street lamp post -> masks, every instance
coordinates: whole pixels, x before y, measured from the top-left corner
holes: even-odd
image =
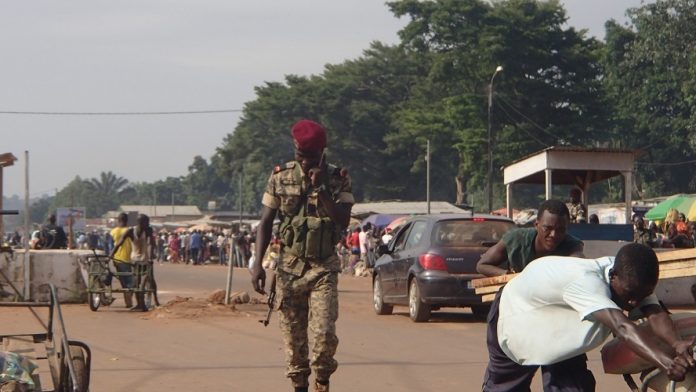
[[[488,105],[488,162],[487,185],[487,194],[488,212],[492,211],[492,186],[493,164],[493,152],[492,129],[492,116],[493,94],[493,84],[495,76],[499,73],[503,71],[503,67],[499,65],[496,68],[492,76],[489,84]]]

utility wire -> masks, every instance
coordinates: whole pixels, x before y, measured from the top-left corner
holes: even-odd
[[[177,111],[164,111],[142,112],[63,112],[41,111],[12,111],[0,110],[0,114],[17,115],[51,116],[133,116],[156,115],[179,115],[202,114],[230,113],[241,112],[241,109],[221,109],[219,110],[199,110]]]
[[[498,95],[497,99],[505,104],[519,115],[525,119],[530,123],[543,132],[548,135],[554,138],[554,139],[558,139],[558,136],[548,131],[544,128],[525,115],[511,104],[504,99]]]
[[[636,162],[636,164],[649,166],[677,166],[681,165],[688,164],[696,163],[696,160],[689,160],[691,161],[673,162],[666,163],[654,162],[650,162],[640,161]]]
[[[522,127],[518,127],[520,128],[515,128],[521,130],[525,133],[530,137],[540,144],[545,147],[549,147],[549,145],[538,138]],[[512,116],[511,116],[509,112],[501,105],[497,107],[506,115],[509,120],[513,122],[513,123],[518,121]]]

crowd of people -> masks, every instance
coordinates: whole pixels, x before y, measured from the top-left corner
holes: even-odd
[[[634,242],[646,245],[655,248],[693,248],[696,244],[696,222],[689,222],[684,214],[675,209],[670,209],[664,221],[660,223],[659,222],[651,221],[646,225],[645,219],[641,216],[633,216],[634,234]]]
[[[337,244],[337,251],[341,262],[341,266],[344,272],[353,272],[358,262],[363,262],[367,268],[373,268],[377,257],[377,250],[380,245],[387,245],[392,237],[392,229],[389,227],[378,227],[368,222],[362,226],[358,225],[345,231],[344,239]]]
[[[231,261],[238,267],[248,268],[253,252],[253,244],[255,240],[255,233],[248,228],[235,232],[231,232],[218,228],[210,230],[170,231],[166,230],[161,230],[154,235],[155,246],[153,256],[153,260],[160,262],[182,263],[196,265],[200,265],[213,262],[226,265]],[[29,247],[34,250],[43,249],[92,249],[101,250],[108,254],[114,249],[116,242],[113,235],[113,229],[82,231],[76,231],[71,238],[60,225],[56,225],[56,216],[51,214],[44,225],[32,232],[29,241]],[[24,242],[22,236],[17,230],[8,234],[5,239],[6,244],[15,248],[20,248]]]

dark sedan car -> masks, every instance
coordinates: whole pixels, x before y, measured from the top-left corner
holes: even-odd
[[[388,245],[381,247],[382,256],[375,263],[373,278],[373,302],[375,312],[380,315],[392,314],[393,305],[408,305],[411,319],[416,322],[428,321],[431,311],[446,307],[471,307],[473,313],[478,316],[485,316],[490,305],[482,304],[480,297],[475,294],[469,283],[471,279],[484,277],[476,272],[476,266],[481,254],[494,244],[508,231],[515,228],[513,221],[505,217],[490,215],[466,214],[419,215],[412,218],[401,227]]]

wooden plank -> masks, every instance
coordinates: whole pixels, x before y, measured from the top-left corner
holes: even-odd
[[[660,263],[659,267],[661,274],[663,271],[679,269],[685,268],[696,267],[696,260],[681,260],[679,261],[672,261]]]
[[[495,293],[499,291],[504,285],[505,284],[501,284],[497,285],[487,286],[476,288],[474,293],[479,294],[486,294]]]
[[[476,288],[494,285],[500,285],[508,282],[518,274],[509,274],[493,277],[474,279],[471,280],[472,287]]]
[[[683,277],[696,276],[696,266],[692,267],[663,271],[660,272],[660,279],[666,279]]]
[[[493,302],[497,294],[498,293],[494,293],[490,294],[486,294],[481,296],[482,303],[488,303]]]
[[[658,260],[660,263],[668,261],[680,260],[689,259],[696,259],[696,248],[691,248],[687,249],[683,249],[671,251],[661,252],[656,253]]]

